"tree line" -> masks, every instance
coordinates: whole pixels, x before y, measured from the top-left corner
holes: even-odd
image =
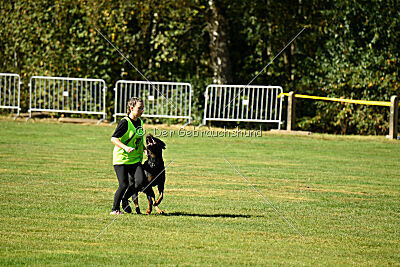
[[[151,0],[102,1],[90,0],[35,0],[11,0],[0,2],[0,49],[1,53],[0,72],[10,72],[20,74],[26,86],[32,75],[103,78],[110,88],[118,79],[143,80],[142,76],[133,68],[98,34],[100,30],[149,80],[189,82],[194,86],[193,115],[196,122],[201,120],[206,85],[211,83],[230,84],[246,84],[259,74],[252,84],[282,86],[285,92],[291,91],[311,95],[382,101],[388,101],[391,95],[397,94],[400,87],[399,75],[400,57],[400,5],[398,0],[378,1],[343,0],[339,1],[303,0],[287,1],[255,0],[251,1],[235,0],[179,0],[173,1]],[[389,108],[306,100],[299,100],[297,107],[297,125],[299,129],[342,134],[387,134]],[[258,73],[304,26],[306,30],[270,64],[264,73]],[[24,85],[22,93],[22,106],[25,111],[29,105],[28,88]],[[110,115],[113,104],[112,90],[108,90],[107,98]]]

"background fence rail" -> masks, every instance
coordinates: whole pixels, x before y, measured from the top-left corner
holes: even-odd
[[[33,111],[44,112],[69,113],[103,115],[103,121],[106,117],[106,92],[107,88],[104,80],[100,79],[72,78],[58,77],[33,76],[30,80],[29,87],[30,92],[29,117],[31,117]]]
[[[126,116],[126,102],[132,97],[138,97],[142,99],[145,107],[143,117],[175,118],[180,119],[188,119],[188,125],[191,121],[191,106],[192,88],[189,83],[167,82],[158,82],[134,81],[118,80],[115,86],[115,103],[114,122],[116,122],[118,116]]]
[[[0,73],[0,109],[10,109],[18,111],[16,117],[18,117],[20,112],[20,90],[21,80],[19,74],[7,73]]]
[[[281,87],[277,86],[254,86],[234,85],[210,85],[206,87],[204,111],[202,124],[205,125],[207,121],[232,121],[255,122],[259,122],[278,123],[278,127],[280,130],[281,121],[282,101],[281,94],[283,91]]]

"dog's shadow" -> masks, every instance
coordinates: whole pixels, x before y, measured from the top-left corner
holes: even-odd
[[[172,212],[170,213],[165,213],[162,215],[167,216],[179,216],[196,217],[215,218],[249,218],[254,217],[249,215],[231,214],[201,214],[195,213],[177,212]]]

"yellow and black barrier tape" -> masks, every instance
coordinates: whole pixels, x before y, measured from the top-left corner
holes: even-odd
[[[306,95],[298,94],[293,95],[297,98],[301,98],[318,100],[331,101],[346,103],[361,104],[366,105],[385,106],[391,106],[391,102],[383,101],[377,101],[357,100],[349,99],[335,98],[323,97]],[[282,93],[278,95],[278,99],[282,95],[288,96],[290,94],[288,93]]]

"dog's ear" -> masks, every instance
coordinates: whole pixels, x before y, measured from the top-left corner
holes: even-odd
[[[155,140],[155,142],[161,149],[165,149],[166,148],[166,144],[161,140],[155,137],[153,137],[153,140]]]

